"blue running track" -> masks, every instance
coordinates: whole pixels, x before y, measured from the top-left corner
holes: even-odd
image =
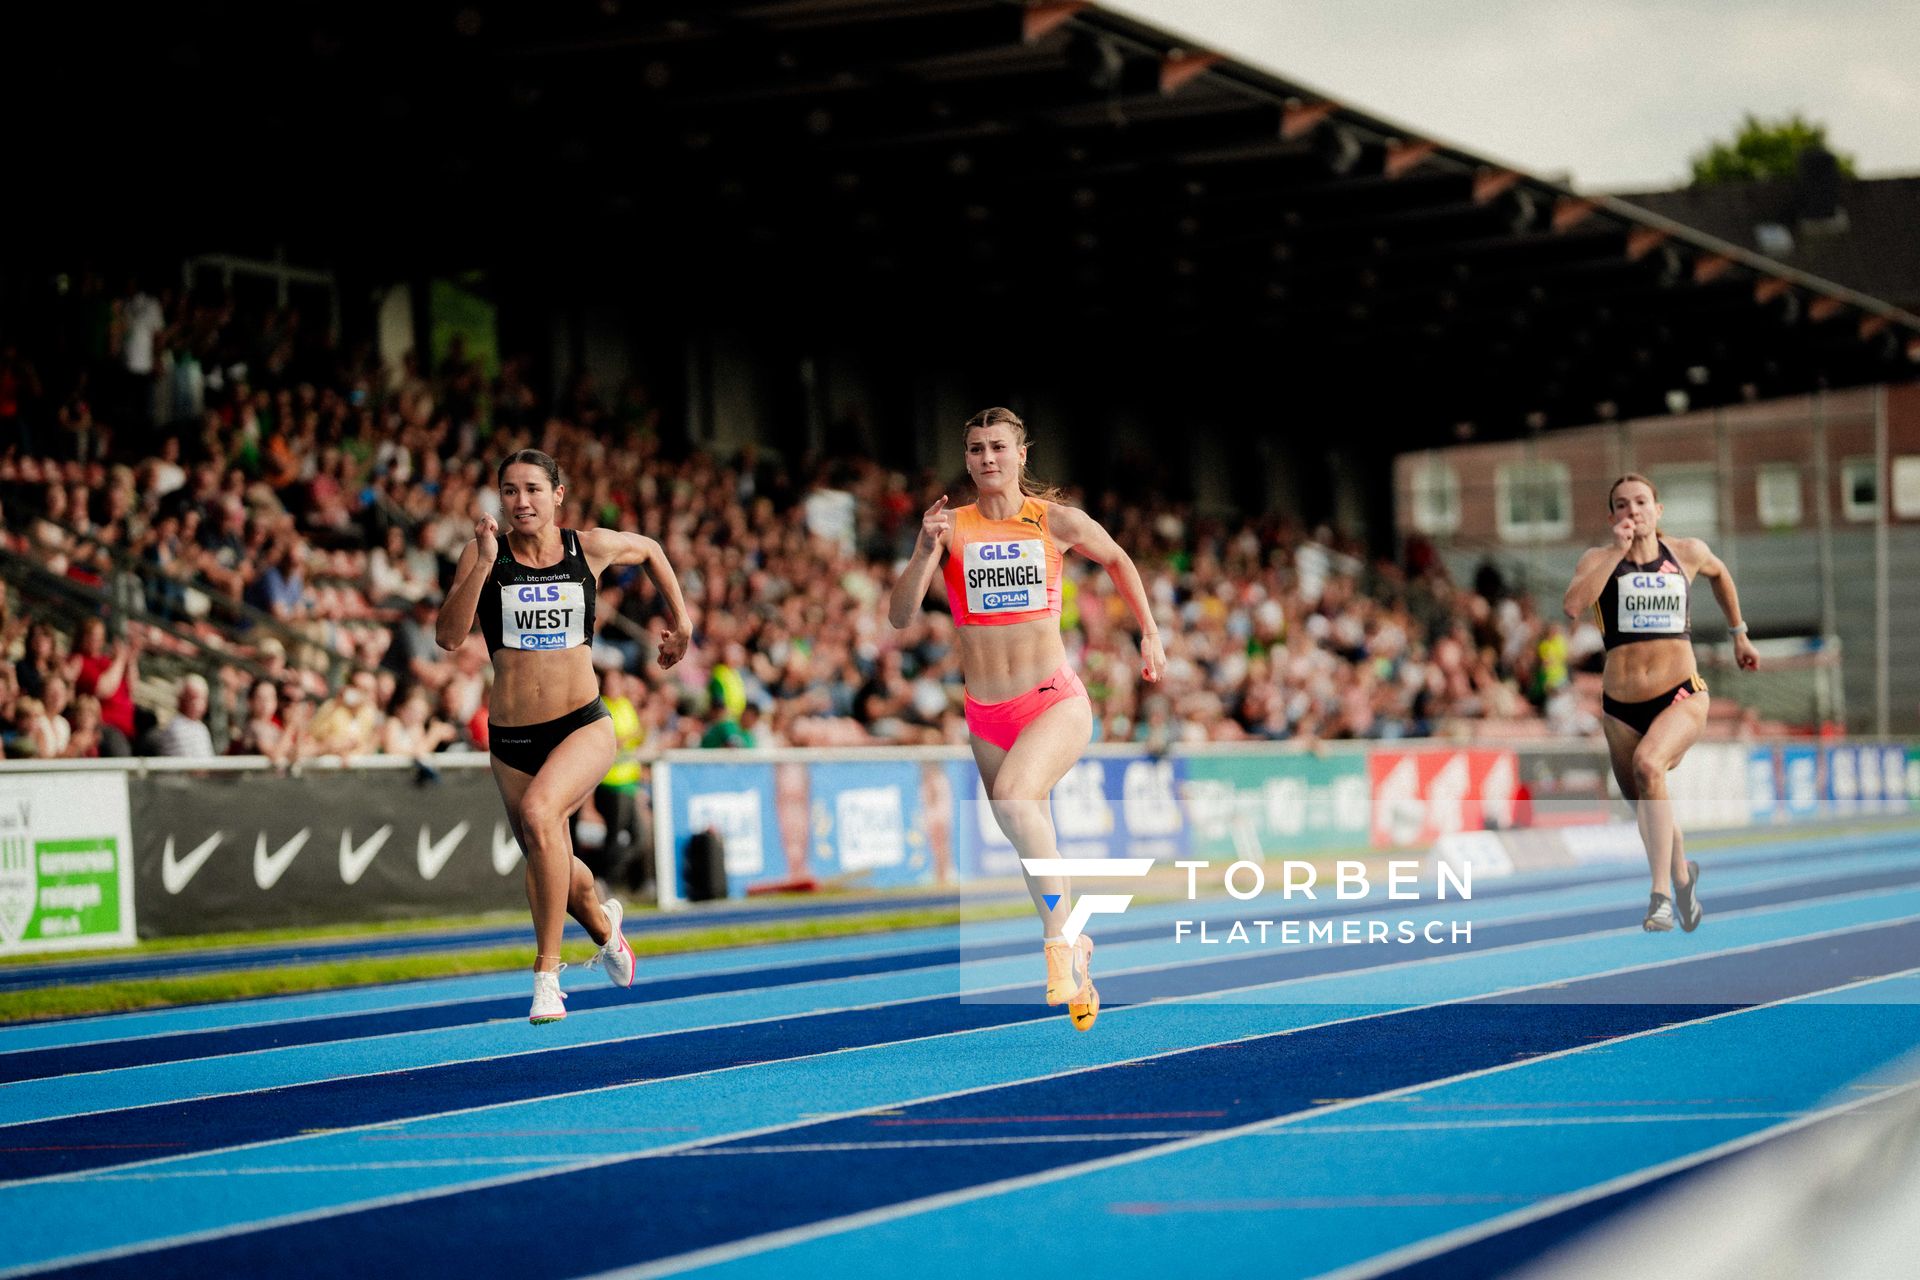
[[[1096,932],[1102,1016],[1085,1036],[1039,1000],[1041,968],[1031,921],[1005,921],[646,960],[631,991],[571,972],[566,1021],[529,1028],[524,975],[491,975],[0,1028],[0,1274],[360,1276],[374,1257],[391,1274],[558,1277],[612,1274],[1014,1276],[1074,1271],[1104,1276],[1484,1277],[1502,1275],[1717,1164],[1920,1087],[1920,834],[1894,831],[1726,849],[1706,856],[1706,922],[1696,934],[1643,934],[1644,874],[1593,868],[1485,884],[1471,901],[1139,905]],[[1175,940],[1174,920],[1204,915],[1217,938],[1234,914],[1364,926],[1372,920],[1471,924],[1471,941],[1226,946]],[[271,948],[164,958],[151,973],[284,960]],[[77,965],[41,971],[40,981],[78,981]]]

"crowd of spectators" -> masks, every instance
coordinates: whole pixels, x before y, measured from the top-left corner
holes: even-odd
[[[584,376],[544,399],[519,358],[490,375],[455,342],[435,368],[382,368],[367,348],[340,350],[293,309],[249,317],[220,300],[84,281],[56,347],[61,356],[38,364],[11,345],[0,354],[0,534],[6,550],[108,594],[114,614],[64,628],[0,599],[0,734],[7,756],[248,753],[279,760],[485,749],[489,662],[478,634],[452,654],[434,645],[434,614],[477,515],[499,513],[489,460],[530,445],[556,456],[568,482],[564,523],[643,531],[659,538],[679,572],[697,627],[690,660],[663,674],[650,660],[659,602],[637,571],[612,571],[601,584],[593,652],[611,698],[630,701],[647,747],[964,742],[955,630],[937,599],[904,631],[888,627],[884,600],[930,496],[952,490],[954,468],[911,475],[865,458],[785,459],[751,449],[727,459],[664,447],[657,411],[637,382],[606,398]],[[1134,556],[1149,590],[1170,661],[1160,685],[1142,683],[1135,623],[1103,572],[1070,556],[1061,627],[1094,702],[1099,738],[1147,743],[1429,735],[1470,719],[1571,734],[1595,727],[1572,672],[1596,661],[1598,633],[1541,617],[1492,578],[1457,585],[1429,549],[1414,545],[1403,564],[1369,561],[1351,540],[1275,517],[1230,523],[1180,505],[1093,496],[1089,506]],[[149,681],[141,662],[163,652],[216,677]]]

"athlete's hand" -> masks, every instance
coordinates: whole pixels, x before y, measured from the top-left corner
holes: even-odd
[[[497,558],[497,544],[498,526],[494,517],[490,515],[483,515],[474,523],[474,534],[477,553],[481,563],[489,564]]]
[[[947,510],[947,496],[943,494],[924,514],[917,549],[930,554],[938,550],[950,530],[952,519],[951,512]]]
[[[1624,552],[1629,548],[1633,540],[1635,529],[1634,522],[1631,516],[1627,516],[1614,523],[1611,530],[1616,551]]]
[[[662,630],[659,641],[658,661],[661,669],[670,669],[685,657],[690,641],[690,629],[667,627]]]
[[[1745,632],[1734,637],[1734,647],[1737,663],[1742,670],[1751,671],[1757,670],[1760,662],[1758,651]]]
[[[1157,632],[1143,635],[1140,648],[1143,662],[1142,676],[1150,683],[1158,683],[1166,667],[1167,662],[1163,647]]]

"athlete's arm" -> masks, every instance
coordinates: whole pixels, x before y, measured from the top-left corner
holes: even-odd
[[[441,648],[450,651],[458,649],[466,640],[472,629],[480,595],[497,556],[497,526],[492,516],[483,516],[475,523],[475,538],[464,548],[457,566],[453,584],[442,604],[436,623],[436,641]]]
[[[606,567],[615,565],[643,567],[668,605],[669,621],[659,640],[659,662],[662,668],[670,668],[685,656],[693,627],[677,576],[659,542],[645,535],[605,529],[588,529],[580,534],[582,549],[596,575]]]
[[[1744,627],[1736,588],[1730,572],[1702,539],[1678,539],[1673,548],[1684,564],[1690,561],[1695,564],[1698,576],[1708,579],[1713,593],[1730,627]],[[1743,670],[1756,670],[1759,664],[1759,655],[1748,634],[1743,630],[1733,636],[1736,661]]]
[[[1071,548],[1104,568],[1136,618],[1141,629],[1142,675],[1150,682],[1157,682],[1166,665],[1166,659],[1145,587],[1133,561],[1097,520],[1076,508],[1056,504],[1049,507],[1048,525],[1056,543],[1064,549]]]
[[[912,556],[897,578],[889,598],[889,622],[896,629],[908,626],[921,606],[939,567],[941,553],[948,543],[951,529],[951,512],[946,508],[947,496],[943,495],[923,515],[922,528]]]
[[[1633,525],[1629,517],[1613,525],[1614,545],[1607,547],[1592,548],[1583,553],[1563,602],[1563,610],[1568,618],[1576,621],[1598,601],[1621,558],[1631,544]]]

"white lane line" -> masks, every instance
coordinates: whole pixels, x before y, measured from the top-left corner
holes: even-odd
[[[818,1017],[847,1012],[862,1012],[947,998],[943,995],[924,995],[769,1015],[765,1017],[710,1023],[668,1031],[609,1035],[605,1037],[513,1051],[438,1059],[370,1072],[312,1078],[245,1089],[223,1090],[144,1103],[125,1104],[14,1121],[0,1120],[0,1132],[13,1126],[53,1122],[152,1106],[192,1103],[300,1087],[339,1080],[371,1079],[408,1071],[425,1070],[621,1043],[791,1019]],[[1016,957],[999,957],[985,961],[967,961],[963,955],[961,962],[879,974],[824,978],[772,988],[752,988],[739,992],[697,994],[646,1003],[642,1009],[668,1008],[695,1000],[720,1000],[767,991],[800,992],[841,983],[875,982],[908,973],[922,973],[952,967],[963,981],[970,965],[997,964]],[[1437,959],[1452,959],[1522,950],[1575,938],[1616,932],[1632,935],[1640,930],[1623,926],[1525,943],[1471,949],[1418,960],[1390,961],[1307,977],[1321,978],[1407,967]],[[1812,909],[1920,889],[1920,882],[1905,886],[1887,886],[1806,900],[1797,900],[1720,912],[1716,919],[1737,919],[1769,913]],[[447,1034],[476,1029],[473,1025],[413,1030],[401,1030],[321,1044],[261,1048],[221,1056],[225,1062],[266,1054],[293,1055],[346,1044],[370,1044],[402,1037]],[[1228,953],[1101,972],[1108,978],[1185,969],[1197,970],[1211,964],[1229,964],[1253,958],[1258,952]],[[1609,908],[1588,906],[1529,913],[1474,923],[1492,928],[1535,923],[1592,914]],[[989,999],[997,995],[1030,991],[1032,983],[1016,982],[955,993],[962,1003],[1024,1003]],[[154,1063],[70,1073],[56,1078],[64,1082],[126,1071],[140,1071],[179,1065],[172,1063]],[[1184,997],[1194,999],[1210,999],[1222,994],[1235,994],[1304,979],[1288,979]],[[1827,879],[1823,874],[1755,885],[1751,891],[1772,890]],[[1287,954],[1326,951],[1346,944],[1331,941],[1288,948]],[[632,1010],[632,1006],[614,1005],[576,1015],[589,1018]],[[1350,917],[1361,922],[1375,915],[1394,915],[1386,908]],[[1816,932],[1802,937],[1825,936]]]
[[[1496,1075],[1680,1029],[1670,1024],[1529,1058],[1313,1108],[1284,1117],[1268,1119],[1163,1145],[1001,1180],[697,1250],[647,1264],[604,1272],[591,1280],[639,1280],[678,1273],[985,1198],[1186,1151],[1399,1096]],[[1688,1021],[1683,1026],[1688,1028],[1920,973],[1920,967]],[[1814,1121],[1812,1117],[1776,1127],[1775,1132],[1786,1132]],[[1848,1110],[1885,1097],[1878,1095],[1844,1105]],[[1350,1280],[1346,1273],[1333,1273],[1320,1280]],[[1715,1149],[1738,1150],[1738,1140]],[[1668,1162],[1674,1167],[1684,1167],[1684,1162]],[[1658,1171],[1645,1171],[1645,1176],[1658,1176]]]
[[[1258,1033],[1212,1043],[1233,1044],[1271,1034],[1284,1034],[1459,1003],[1495,999],[1527,991],[1558,989],[1572,983],[1657,969],[1672,964],[1747,953],[1822,938],[1833,937],[1920,920],[1920,912],[1904,916],[1882,919],[1685,955],[1666,957],[1564,978],[1460,996],[1419,1004],[1402,1004],[1366,1014],[1333,1019],[1276,1033]],[[1405,961],[1323,974],[1300,975],[1200,994],[1152,998],[1132,1005],[1115,1006],[1108,1011],[1109,1018],[1132,1010],[1179,1003],[1201,1004],[1232,1003],[1226,998],[1317,982],[1338,981],[1365,974],[1393,970],[1404,971],[1433,965],[1462,963],[1551,948],[1582,941],[1593,941],[1612,935],[1635,937],[1642,932],[1637,928],[1624,926],[1534,940],[1506,947],[1442,953]],[[1029,1025],[1027,1020],[860,1045],[777,1059],[770,1059],[639,1082],[629,1081],[577,1090],[379,1121],[328,1131],[334,1134],[367,1131],[546,1102],[562,1098],[581,1097],[675,1080],[696,1079],[714,1074],[866,1050]],[[901,1004],[917,1003],[941,997],[916,997],[904,1000],[877,1002],[871,1005],[839,1007],[801,1015],[773,1015],[769,1017],[633,1036],[594,1044],[629,1042],[717,1029],[723,1029],[779,1021],[789,1016],[810,1017],[839,1012],[859,1012]],[[1800,903],[1774,904],[1721,913],[1718,920],[1747,919],[1889,896],[1886,890],[1864,890],[1821,900],[1818,904]],[[304,1133],[174,1155],[158,1157],[111,1166],[115,1170],[133,1169],[164,1162],[194,1160],[213,1155],[257,1149],[277,1144],[301,1141],[312,1135]],[[99,1171],[85,1170],[0,1182],[0,1189],[36,1183],[86,1179]],[[1183,967],[1181,962],[1115,971],[1117,975],[1153,972]],[[302,1086],[284,1085],[202,1097],[216,1098]],[[418,1068],[395,1068],[343,1079],[375,1078]],[[1027,990],[1026,985],[1016,984],[983,992]],[[82,1114],[107,1114],[129,1108],[117,1107]],[[1189,1046],[1172,1052],[1188,1052],[1213,1046]],[[1121,1061],[1143,1061],[1165,1055],[1155,1054]],[[1041,1081],[1070,1071],[1030,1078]],[[1098,1070],[1109,1063],[1071,1070]],[[13,1126],[0,1123],[0,1133]],[[813,1116],[806,1123],[830,1117]],[[40,1123],[45,1121],[21,1121],[14,1124]],[[1553,918],[1551,912],[1536,919]],[[500,1058],[526,1055],[502,1054]],[[1322,951],[1326,947],[1302,948]],[[559,1050],[534,1050],[529,1053]]]
[[[1804,1110],[1786,1111],[1748,1111],[1549,1117],[1497,1120],[1475,1120],[1342,1125],[1317,1125],[1295,1126],[1253,1136],[1295,1140],[1327,1134],[1335,1135],[1369,1133],[1457,1132],[1517,1128],[1549,1128],[1592,1125],[1689,1123],[1734,1120],[1744,1121],[1789,1119],[1803,1115]]]
[[[336,1080],[375,1078],[403,1071],[428,1069],[654,1038],[659,1036],[751,1025],[790,1018],[812,1017],[844,1012],[857,1012],[947,998],[943,993],[777,1014],[766,1017],[713,1023],[671,1031],[649,1032],[636,1035],[614,1034],[606,1037],[515,1051],[440,1059],[366,1073],[316,1077],[311,1080],[267,1085],[256,1088],[220,1091],[155,1102],[106,1107],[18,1121],[0,1120],[0,1131],[15,1125],[79,1118],[146,1106],[212,1100]],[[736,996],[745,997],[770,991],[801,992],[838,984],[875,983],[899,976],[945,968],[955,969],[957,978],[964,981],[968,968],[1002,963],[1018,957],[1005,956],[982,960],[968,960],[963,952],[959,961],[885,973],[821,978],[772,988],[755,987],[736,992],[700,993],[649,1002],[639,1006],[611,1005],[574,1016],[587,1018],[640,1010],[667,1009],[696,1000],[721,1000]],[[234,1061],[265,1054],[293,1055],[346,1044],[365,1045],[402,1037],[460,1033],[488,1023],[418,1030],[400,1030],[308,1045],[272,1046],[221,1055],[222,1061]],[[1252,952],[1225,952],[1164,963],[1101,971],[1106,978],[1238,962],[1254,957]],[[1607,908],[1586,906],[1530,913],[1487,921],[1475,921],[1491,927],[1524,924],[1591,914]],[[952,993],[964,1003],[1014,1003],[1019,1002],[987,999],[1000,993],[1029,992],[1034,984],[1019,982]],[[92,1076],[180,1065],[162,1062],[75,1072],[48,1078],[78,1082]],[[1291,948],[1290,953],[1326,951],[1343,944],[1328,941]],[[1812,903],[1799,902],[1745,910],[1807,907]],[[1394,962],[1385,961],[1346,972],[1393,967]],[[1841,902],[1857,895],[1835,895],[1820,902]],[[1376,914],[1394,914],[1384,909],[1378,913],[1369,912],[1351,917],[1358,921]],[[1498,946],[1483,949],[1482,955],[1512,949]],[[1735,918],[1744,912],[1722,912],[1719,918]],[[1765,888],[1789,887],[1791,881]],[[501,1024],[518,1019],[498,1019]],[[1885,892],[1871,889],[1866,894]]]
[[[1363,1280],[1528,1224],[1624,1190],[1730,1155],[1831,1119],[1848,1116],[1860,1110],[1920,1088],[1919,1079],[1872,1096],[1809,1112],[1795,1119],[1570,1192],[1546,1198],[1517,1211],[1436,1236],[1318,1276],[1313,1280]]]
[[[176,1036],[248,1030],[390,1012],[435,1009],[516,997],[523,993],[516,990],[460,996],[453,998],[329,1012],[320,1011],[281,1018],[151,1032],[134,1031],[124,1036],[8,1048],[0,1044],[0,1056],[145,1041],[157,1041]],[[943,943],[930,939],[917,943],[903,943],[896,947],[813,958],[806,957],[692,970],[678,974],[647,975],[644,971],[635,978],[635,988],[682,980],[772,972],[814,964],[911,954]],[[174,1012],[156,1009],[99,1015],[68,1020],[68,1025],[82,1026],[115,1019]],[[499,981],[522,975],[493,973],[453,976],[452,980]],[[329,992],[304,992],[262,999],[272,1001],[333,994]],[[434,985],[450,979],[440,978],[393,985],[396,991],[406,986]],[[926,931],[958,932],[959,925],[933,926]],[[234,1007],[257,1005],[261,999],[235,1003]],[[0,1042],[7,1031],[22,1029],[0,1025]],[[817,945],[819,940],[810,940],[798,945]],[[777,947],[789,944],[770,943],[757,945]],[[871,938],[871,934],[850,937]],[[682,952],[673,955],[698,954]]]
[[[62,1267],[108,1260],[212,1241],[363,1212],[532,1181],[542,1178],[590,1170],[624,1162],[634,1158],[623,1153],[587,1159],[569,1166],[518,1172],[456,1185],[422,1189],[341,1205],[327,1206],[269,1219],[258,1220],[155,1240],[136,1242],[89,1254],[67,1256],[0,1272],[0,1280],[56,1266]],[[1013,1086],[1063,1078],[1117,1066],[1125,1066],[1257,1040],[1275,1038],[1347,1023],[1361,1022],[1423,1009],[1490,999],[1531,990],[1546,989],[1564,985],[1564,979],[1553,982],[1520,986],[1453,998],[1430,1005],[1391,1009],[1273,1032],[1256,1033],[1199,1046],[1188,1046],[1095,1065],[1074,1067],[1015,1080],[1005,1080],[939,1093],[897,1100],[890,1103],[864,1106],[827,1114],[811,1115],[801,1120],[782,1122],[727,1134],[695,1139],[663,1147],[650,1154],[660,1156],[722,1142],[732,1142],[789,1131],[831,1121],[856,1117],[903,1106],[937,1102]],[[1416,1096],[1420,1089],[1434,1087],[1478,1075],[1507,1070],[1672,1029],[1670,1025],[1611,1040],[1598,1042],[1448,1079],[1429,1081],[1380,1094],[1348,1100],[1273,1120],[1242,1127],[1239,1133],[1352,1108],[1367,1102],[1395,1096]],[[1671,957],[1667,960],[1633,965],[1588,975],[1595,978],[1662,967],[1674,963],[1762,949],[1804,940],[1808,937],[1830,936],[1879,927],[1875,924],[1865,924],[1820,934],[1806,935],[1769,943],[1754,944],[1699,956]],[[780,1061],[796,1061],[811,1058],[822,1058],[903,1044],[920,1043],[1001,1029],[1001,1027],[975,1028],[892,1042],[885,1046],[856,1046]],[[1809,993],[1753,1008],[1766,1008],[1819,997],[1837,991],[1849,990],[1920,973],[1919,969],[1865,979],[1822,991]],[[115,1172],[121,1174],[135,1168],[202,1157],[212,1153],[202,1152],[187,1156],[164,1157],[117,1167]],[[498,1109],[523,1103],[510,1103],[452,1110],[435,1116],[418,1117],[414,1122]],[[772,1064],[752,1063],[707,1072],[693,1073],[680,1079],[719,1075],[734,1071],[744,1071]],[[237,1151],[285,1144],[301,1140],[295,1137],[270,1140],[221,1150]],[[1178,1003],[1187,997],[1153,1001],[1114,1009],[1112,1015],[1164,1003]],[[628,1084],[579,1091],[554,1097],[578,1097],[636,1086]],[[85,1182],[89,1175],[85,1172],[35,1180],[39,1182]],[[1185,1148],[1199,1142],[1190,1141],[1172,1147],[1158,1146],[1139,1154],[1139,1158]],[[1693,1025],[1752,1010],[1746,1009],[1695,1020],[1685,1025]],[[1410,963],[1424,963],[1462,958],[1454,956],[1441,956]],[[1527,947],[1552,945],[1568,939],[1547,939]],[[1751,913],[1777,910],[1769,907],[1751,909]],[[1213,1137],[1233,1136],[1234,1130]],[[1309,979],[1289,979],[1284,982],[1304,981]],[[1259,984],[1266,987],[1284,983]]]
[[[136,1030],[124,1036],[8,1049],[3,1046],[8,1027],[0,1024],[0,1055],[40,1052],[56,1049],[87,1047],[221,1031],[279,1026],[300,1022],[315,1022],[398,1009],[433,1009],[510,997],[515,992],[502,992],[411,1004],[398,1004],[381,1008],[297,1014],[285,1018],[247,1022],[231,1027],[216,1026],[183,1028],[169,1031],[143,1033]],[[826,957],[802,957],[768,963],[691,970],[686,973],[636,978],[636,984],[675,981],[683,978],[733,975],[851,959],[909,954],[935,944],[933,939],[885,950]],[[1498,903],[1640,878],[1641,872],[1629,870],[1615,876],[1605,876],[1568,883],[1558,880],[1532,884],[1510,893],[1499,893],[1480,901]],[[1842,842],[1834,849],[1824,851],[1836,856],[1868,860],[1881,858],[1899,850],[1880,846],[1900,844],[1902,838],[1864,838],[1858,842]],[[1817,875],[1793,876],[1742,886],[1738,893],[1814,882],[1831,877],[1830,870]],[[1758,853],[1749,858],[1744,851],[1722,851],[1718,861],[1721,866],[1730,866],[1744,874],[1766,874],[1742,864],[1758,859]],[[129,1013],[105,1014],[68,1020],[68,1025],[83,1026],[125,1018],[169,1012],[162,1010],[146,1010]],[[961,930],[968,927],[963,920],[960,924],[928,927],[926,933]],[[429,979],[393,986],[398,991],[413,986],[431,985],[446,979]],[[298,993],[285,996],[267,997],[267,1001],[296,999],[321,993]],[[486,980],[500,975],[461,975],[462,979]],[[261,1001],[236,1002],[236,1009],[251,1006]],[[1343,919],[1350,913],[1329,913],[1328,919]],[[1022,922],[986,921],[986,927]],[[760,944],[775,947],[786,945],[817,945],[813,941],[794,944]],[[1151,907],[1166,909],[1172,904],[1155,903]],[[1356,918],[1365,918],[1366,913],[1351,913]],[[1536,919],[1542,917],[1535,915],[1515,919]],[[984,926],[976,924],[969,927],[977,929]]]

